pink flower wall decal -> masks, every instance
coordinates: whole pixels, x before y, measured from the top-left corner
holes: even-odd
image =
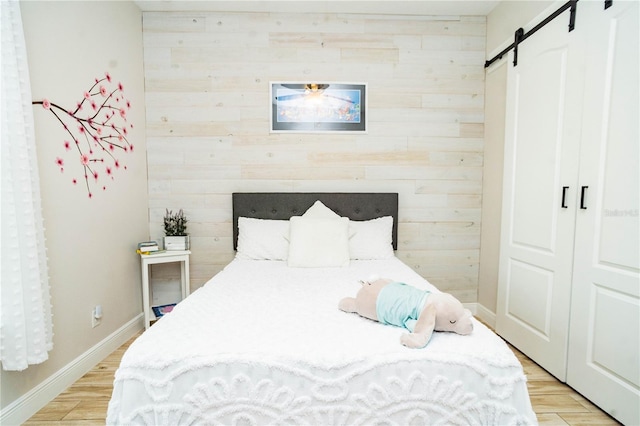
[[[80,101],[76,102],[74,110],[66,109],[46,98],[40,101],[33,101],[32,105],[40,105],[56,119],[71,140],[64,140],[63,144],[66,152],[75,149],[80,158],[79,166],[83,168],[79,172],[84,180],[89,198],[93,198],[92,185],[99,185],[105,190],[106,186],[102,181],[108,178],[114,180],[114,170],[127,170],[127,166],[122,164],[117,154],[127,154],[134,149],[128,140],[129,134],[128,128],[133,128],[132,124],[127,122],[127,112],[131,107],[130,101],[124,96],[124,88],[121,82],[113,83],[111,75],[106,71],[104,78],[95,78],[95,82],[88,90],[83,92]],[[96,163],[106,163],[105,173],[104,177],[94,169]],[[63,173],[65,161],[63,157],[56,157],[55,162]],[[74,176],[71,181],[74,185],[78,184],[78,179]],[[77,163],[72,160],[70,170]],[[83,109],[86,102],[91,108]]]

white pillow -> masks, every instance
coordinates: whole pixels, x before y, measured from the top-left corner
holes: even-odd
[[[242,259],[263,260],[287,260],[289,249],[289,220],[273,220],[238,217],[238,232],[237,257]]]
[[[349,225],[350,229],[349,250],[351,259],[368,260],[377,260],[386,259],[394,257],[392,241],[393,217],[388,216],[365,221],[350,221]]]
[[[293,215],[290,219],[290,241],[288,259],[288,266],[293,267],[341,267],[349,265],[349,243],[348,239],[349,223],[348,218],[310,218]]]
[[[340,218],[340,216],[332,210],[324,205],[321,201],[317,200],[302,216],[306,218],[325,219]]]

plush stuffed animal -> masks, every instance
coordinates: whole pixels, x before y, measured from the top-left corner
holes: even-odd
[[[372,320],[407,328],[411,332],[401,336],[401,344],[411,348],[420,348],[425,347],[434,331],[449,331],[464,335],[472,333],[473,325],[471,318],[471,313],[468,309],[464,309],[462,304],[450,294],[431,292],[388,279],[380,279],[375,276],[366,281],[361,281],[362,287],[358,292],[355,298],[350,297],[344,298],[339,302],[339,309],[346,312],[355,313]]]

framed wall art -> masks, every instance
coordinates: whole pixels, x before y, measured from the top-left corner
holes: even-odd
[[[271,113],[271,132],[366,132],[366,83],[327,83],[319,82],[315,83],[293,82],[270,82]]]

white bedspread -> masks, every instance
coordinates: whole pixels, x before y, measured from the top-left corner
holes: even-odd
[[[109,405],[107,424],[187,425],[194,424],[292,424],[296,425],[365,424],[489,424],[500,425],[537,423],[532,410],[521,365],[503,341],[479,322],[474,321],[474,332],[468,336],[436,332],[424,349],[407,349],[400,344],[401,328],[386,326],[337,309],[341,297],[354,296],[360,287],[357,281],[374,273],[423,288],[436,289],[396,258],[382,261],[352,261],[350,268],[287,268],[286,262],[235,260],[137,339],[124,355],[115,379],[112,399]]]

